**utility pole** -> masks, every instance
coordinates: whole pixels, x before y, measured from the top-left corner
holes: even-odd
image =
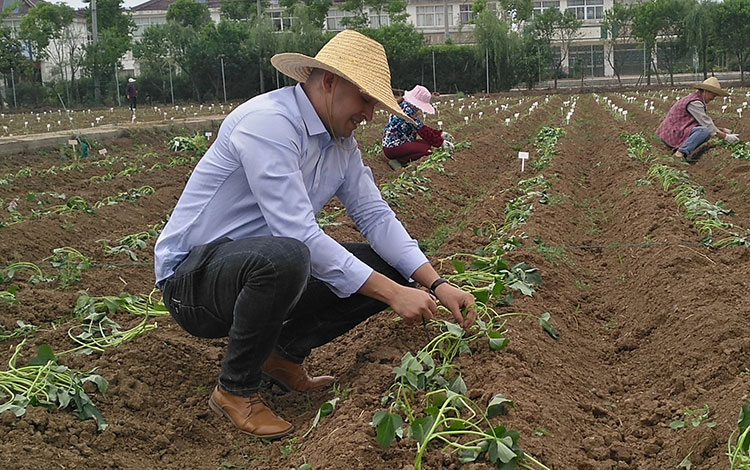
[[[449,39],[448,22],[449,15],[448,14],[448,7],[447,0],[443,0],[444,12],[444,37],[446,41]]]
[[[96,0],[91,0],[92,28],[92,43],[95,45],[98,41],[98,24],[96,4]],[[94,74],[95,99],[98,103],[100,96],[100,91],[98,75],[95,69]]]
[[[261,50],[262,52],[261,44],[261,40],[262,29],[260,28],[261,14],[261,0],[256,0],[257,10],[257,15],[256,20],[258,23],[258,28],[259,36],[258,34],[259,64],[259,79],[260,93],[264,93],[264,85],[262,65],[262,59]]]

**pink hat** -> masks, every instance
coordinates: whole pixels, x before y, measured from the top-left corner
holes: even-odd
[[[430,101],[432,96],[429,90],[425,87],[417,84],[413,89],[405,92],[404,95],[404,99],[424,112],[430,114],[434,114],[435,110]]]

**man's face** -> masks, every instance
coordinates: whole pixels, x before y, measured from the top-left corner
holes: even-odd
[[[328,123],[336,137],[350,137],[361,121],[369,121],[372,119],[375,105],[378,104],[376,100],[361,92],[355,85],[340,77],[334,76],[334,83],[331,89],[332,95],[325,97],[328,101],[327,106],[330,115],[323,121]]]

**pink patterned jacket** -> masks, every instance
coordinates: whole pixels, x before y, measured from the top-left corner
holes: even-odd
[[[669,111],[667,116],[661,124],[656,133],[668,145],[673,148],[678,148],[686,141],[694,127],[698,126],[698,121],[688,112],[687,108],[690,103],[694,101],[700,101],[703,105],[705,110],[706,105],[700,92],[694,92],[676,102]]]

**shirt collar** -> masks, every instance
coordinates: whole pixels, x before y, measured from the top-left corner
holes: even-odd
[[[318,115],[303,88],[301,83],[298,83],[294,89],[294,96],[301,113],[302,118],[304,122],[309,135],[325,134],[330,138],[328,131]]]

